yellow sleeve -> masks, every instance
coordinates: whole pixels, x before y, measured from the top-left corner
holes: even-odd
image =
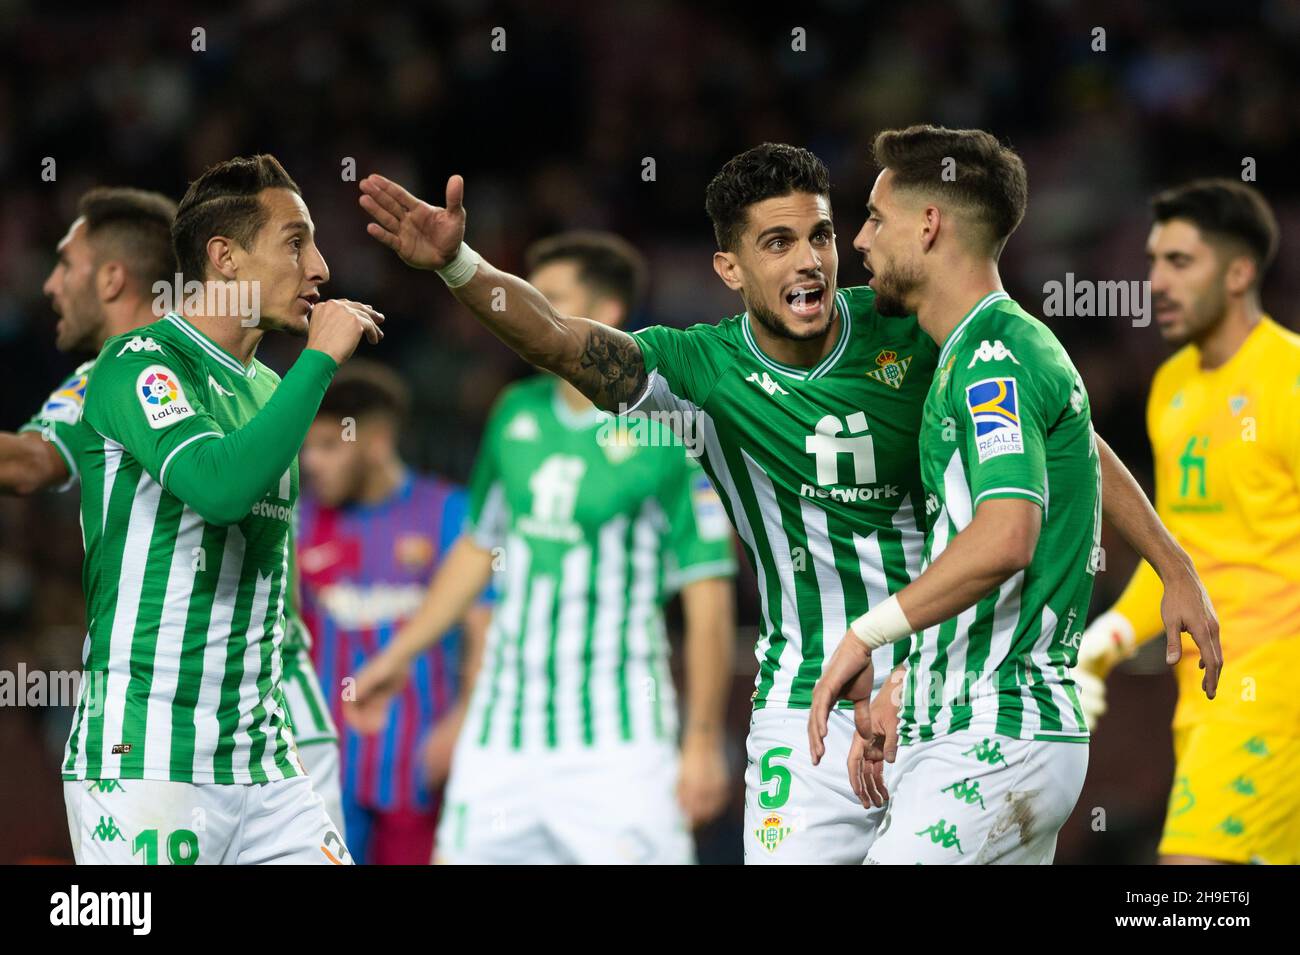
[[[1160,611],[1160,607],[1163,596],[1163,585],[1158,575],[1146,561],[1142,561],[1124,591],[1111,609],[1126,618],[1133,627],[1138,644],[1164,634],[1164,626]]]

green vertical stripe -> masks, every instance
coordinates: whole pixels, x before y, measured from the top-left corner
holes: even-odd
[[[183,641],[179,659],[180,668],[175,696],[171,706],[172,733],[169,778],[174,781],[193,782],[196,738],[196,709],[203,676],[203,664],[213,606],[224,559],[228,529],[206,523],[201,542],[203,561],[196,571],[193,593],[188,609]]]
[[[233,760],[235,745],[235,737],[239,724],[239,692],[244,676],[243,656],[246,650],[258,569],[245,551],[229,638],[226,642],[224,673],[218,704],[218,739],[213,761],[215,782],[229,784],[235,783]]]
[[[585,746],[594,746],[593,699],[591,689],[596,634],[595,625],[598,602],[598,584],[599,550],[595,550],[588,569],[588,592],[590,599],[586,620],[581,663],[580,706],[582,725],[582,739]]]
[[[632,735],[630,704],[628,689],[628,676],[630,649],[629,644],[629,632],[631,612],[631,592],[636,580],[634,562],[636,520],[631,520],[624,527],[622,552],[624,591],[618,631],[619,658],[616,674],[616,684],[618,695],[620,737],[625,741],[630,740]]]
[[[129,656],[130,678],[127,684],[121,741],[130,744],[131,750],[123,755],[120,766],[121,775],[127,779],[143,775],[148,706],[151,693],[160,627],[183,507],[179,500],[168,494],[160,494],[143,575],[149,586],[142,589]]]

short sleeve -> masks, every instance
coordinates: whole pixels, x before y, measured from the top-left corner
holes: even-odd
[[[692,406],[702,408],[718,378],[717,370],[709,360],[704,344],[706,335],[715,333],[714,326],[696,326],[686,329],[663,326],[651,326],[634,332],[633,336],[640,346],[645,366],[649,376],[646,389],[632,410],[685,410]]]
[[[668,522],[668,563],[665,577],[668,590],[674,590],[700,579],[734,575],[736,567],[731,545],[731,526],[721,500],[701,467],[685,450],[674,446],[672,452],[675,458],[674,466],[663,485],[660,502]]]
[[[55,449],[65,463],[69,477],[57,490],[65,491],[76,483],[79,477],[78,462],[87,440],[88,428],[82,421],[86,388],[93,362],[86,362],[52,392],[39,410],[18,432],[36,432]]]
[[[167,470],[182,451],[205,439],[224,436],[221,428],[199,400],[200,393],[188,364],[169,346],[137,337],[128,342],[111,340],[96,363],[87,384],[84,418],[98,433],[124,447],[162,487],[166,487]]]
[[[1046,493],[1045,439],[1049,425],[1056,417],[1055,385],[1050,379],[1056,365],[1028,347],[1021,348],[998,341],[971,341],[969,336],[955,352],[950,399],[956,405],[953,412],[963,435],[972,508],[987,499],[1010,497],[1029,499],[1043,507]],[[1014,353],[1021,350],[1024,361]]]

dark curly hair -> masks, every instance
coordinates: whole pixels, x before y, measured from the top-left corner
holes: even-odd
[[[764,200],[800,192],[829,197],[830,188],[829,175],[825,164],[808,150],[786,144],[762,143],[730,159],[707,186],[705,208],[713,224],[717,246],[724,251],[733,251],[746,224],[749,207]]]

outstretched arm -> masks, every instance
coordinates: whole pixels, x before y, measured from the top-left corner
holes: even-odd
[[[68,468],[62,457],[52,444],[48,443],[37,432],[25,431],[20,433],[0,433],[0,492],[21,495],[28,495],[49,487],[56,487],[68,479]]]
[[[614,412],[638,399],[648,378],[639,347],[631,335],[598,322],[557,312],[537,289],[519,277],[493,267],[464,244],[466,213],[463,203],[464,184],[462,176],[451,176],[446,187],[446,207],[431,206],[384,176],[371,175],[362,180],[360,204],[373,219],[366,231],[414,268],[438,271],[456,297],[495,335],[528,362],[565,378],[599,407]]]

